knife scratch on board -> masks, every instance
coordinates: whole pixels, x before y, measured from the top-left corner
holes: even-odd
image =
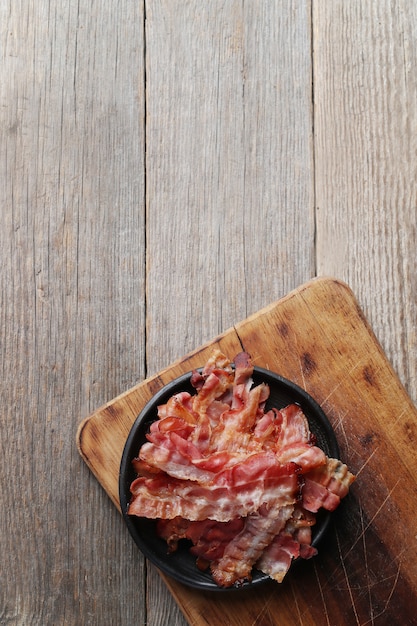
[[[338,531],[336,529],[336,536],[339,554],[340,560],[342,567],[350,599],[352,607],[355,617],[357,626],[361,626],[358,613],[356,607],[354,599],[352,587],[351,587],[344,558],[341,547],[339,535]]]
[[[367,585],[367,592],[369,604],[369,612],[370,618],[369,623],[374,625],[374,612],[372,599],[371,588],[371,584],[369,568],[368,563],[368,555],[366,541],[366,536],[364,518],[363,511],[362,507],[359,507],[360,518],[362,539],[364,558],[365,573],[366,577]]]
[[[334,386],[333,386],[331,390],[328,394],[323,400],[322,402],[323,406],[326,402],[328,402],[332,395],[343,385],[345,381],[342,379],[338,381],[338,383]]]
[[[302,381],[302,385],[305,391],[306,389],[307,391],[306,383],[304,375],[304,370],[302,360],[300,356],[299,357],[299,362],[300,370]]]
[[[273,595],[271,594],[268,599],[263,605],[260,611],[253,621],[252,622],[250,626],[255,626],[261,622],[266,613],[268,613],[270,618],[272,619],[269,609],[269,605],[270,605],[273,599]]]
[[[313,566],[314,564],[314,570],[318,585],[322,602],[324,611],[325,619],[326,617],[327,626],[331,626],[327,607],[323,589],[319,576],[316,563],[314,561]]]
[[[368,464],[379,448],[375,448],[369,456],[368,458],[363,464],[355,473],[356,479],[357,479],[360,474],[363,470]]]
[[[349,455],[350,448],[349,439],[349,438],[346,433],[344,426],[344,417],[346,416],[347,412],[347,411],[342,414],[338,414],[337,421],[335,422],[333,427],[335,431],[340,431],[340,432],[343,437],[344,442],[346,450],[346,454]]]
[[[296,593],[295,587],[292,580],[290,582],[290,586],[296,609],[298,618],[298,623],[302,626],[303,626],[304,623],[302,617]]]
[[[387,599],[384,606],[379,613],[374,615],[372,621],[370,620],[365,621],[361,626],[368,626],[374,624],[374,620],[380,618],[387,610],[389,606],[392,597],[394,593],[397,586],[400,574],[401,566],[401,560],[398,564],[396,575],[395,573],[393,584]]]
[[[405,408],[397,414],[392,422],[392,427],[396,427],[401,419],[404,415],[409,413],[409,411],[408,407],[406,408]]]
[[[374,521],[380,513],[381,511],[390,499],[398,484],[400,483],[401,479],[398,479],[392,488],[391,488],[379,507],[370,519],[366,525],[361,531],[359,535],[353,543],[347,553],[347,556],[355,548],[358,542],[362,540],[363,536],[372,525]],[[362,512],[362,508],[360,506],[361,510]]]

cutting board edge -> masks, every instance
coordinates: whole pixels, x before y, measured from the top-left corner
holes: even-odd
[[[95,472],[83,451],[82,442],[83,433],[90,423],[92,427],[89,432],[90,440],[93,444],[96,440],[91,438],[95,426],[100,426],[106,433],[113,432],[114,424],[112,406],[115,405],[116,411],[125,408],[131,409],[138,400],[134,392],[148,385],[166,372],[170,372],[170,378],[175,377],[177,371],[171,371],[203,351],[211,348],[223,337],[229,337],[232,332],[236,345],[240,345],[244,349],[245,339],[250,331],[250,320],[255,325],[259,323],[267,328],[269,318],[274,316],[274,310],[278,305],[294,297],[298,298],[289,307],[297,306],[302,300],[307,305],[310,295],[314,298],[319,295],[321,299],[344,294],[343,300],[354,307],[368,333],[371,335],[373,347],[384,357],[384,363],[388,365],[395,376],[397,393],[401,390],[400,396],[411,401],[405,389],[384,353],[351,288],[341,280],[329,277],[316,277],[305,283],[282,298],[265,307],[234,326],[221,335],[179,359],[159,373],[144,380],[107,403],[80,422],[77,433],[77,445],[81,456],[110,497],[113,503],[117,505],[102,482],[100,471]],[[205,600],[200,595],[176,582],[171,580],[160,572],[161,576],[177,603],[185,618],[191,624],[196,624],[200,622]],[[315,292],[305,292],[311,287],[321,285],[325,287]],[[155,389],[151,388],[148,392],[153,393]],[[166,381],[158,380],[158,385]],[[264,320],[258,319],[264,314]],[[85,443],[89,442],[87,435]],[[275,327],[270,328],[275,332]],[[94,417],[98,418],[92,421]]]
[[[128,389],[122,392],[112,399],[104,403],[91,413],[82,419],[77,427],[76,434],[76,442],[77,448],[82,458],[88,462],[82,448],[82,434],[89,421],[95,416],[104,412],[107,408],[129,396],[158,379],[171,374],[169,373],[197,355],[220,341],[228,335],[235,334],[238,341],[241,343],[238,331],[237,329],[242,325],[262,315],[266,314],[283,302],[301,293],[315,284],[320,283],[332,283],[337,284],[347,290],[353,299],[356,300],[352,290],[345,282],[340,279],[328,276],[319,276],[311,279],[294,289],[284,296],[266,306],[230,327],[223,332],[194,349],[183,356],[178,358],[155,374],[145,378]],[[364,320],[366,320],[362,313]]]

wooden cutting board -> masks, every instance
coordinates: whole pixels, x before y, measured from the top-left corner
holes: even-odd
[[[341,450],[341,458],[357,476],[349,495],[334,514],[334,523],[317,556],[290,571],[282,585],[272,582],[261,589],[213,595],[189,589],[163,576],[190,625],[203,624],[241,626],[257,625],[304,626],[397,625],[417,624],[417,473],[416,468],[417,412],[386,358],[349,288],[338,280],[322,278],[309,282],[282,299],[241,322],[214,340],[108,403],[82,422],[77,433],[77,444],[81,455],[118,508],[118,471],[124,444],[132,424],[147,400],[163,385],[177,376],[203,364],[215,345],[231,358],[243,349],[250,353],[254,364],[275,371],[306,389],[321,405],[335,429]]]

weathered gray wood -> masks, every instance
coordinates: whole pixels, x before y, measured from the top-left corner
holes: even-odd
[[[272,3],[234,1],[202,3],[148,1],[146,10],[147,108],[146,142],[147,156],[147,364],[149,373],[154,373],[314,275],[314,217],[312,144],[310,2]],[[161,607],[168,603],[154,577],[150,579],[149,625],[172,624],[179,618],[175,610],[161,617]]]
[[[148,284],[147,317],[148,323],[147,352],[149,369],[154,371],[274,300],[314,275],[314,240],[310,30],[310,3],[209,2],[205,3],[155,1],[147,4],[147,272]]]
[[[0,4],[1,41],[0,94],[1,267],[0,320],[2,490],[0,504],[0,594],[0,624],[115,624],[182,625],[186,623],[152,566],[148,568],[128,536],[119,515],[77,455],[73,439],[81,418],[135,383],[317,274],[332,274],[347,281],[355,291],[389,357],[413,399],[417,401],[416,180],[417,14],[412,0],[389,1],[213,2],[108,0],[104,3],[6,0]]]
[[[1,3],[0,126],[1,227],[0,232],[1,277],[0,304],[1,413],[0,426],[2,481],[0,512],[0,623],[24,626],[31,624],[144,624],[145,609],[140,589],[143,582],[143,562],[124,530],[120,517],[80,459],[74,444],[76,429],[81,418],[144,375],[144,283],[143,32],[142,6],[136,1],[102,3],[10,0]]]
[[[417,170],[417,10],[416,3],[411,1],[389,2],[336,1],[314,2],[314,82],[318,273],[338,276],[346,280],[357,294],[387,354],[413,399],[417,401],[417,305],[417,231],[417,197],[416,192]]]

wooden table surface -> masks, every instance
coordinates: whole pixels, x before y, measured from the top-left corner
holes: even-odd
[[[348,283],[412,401],[417,402],[417,3],[411,0],[233,1],[226,2],[107,0],[103,2],[40,0],[4,0],[0,5],[1,41],[1,236],[0,342],[1,376],[0,624],[16,625],[183,626],[187,623],[153,566],[146,563],[131,540],[115,507],[77,453],[75,438],[80,420],[108,401],[316,275],[331,275]]]

